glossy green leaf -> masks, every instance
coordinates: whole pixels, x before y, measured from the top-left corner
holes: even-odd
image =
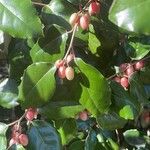
[[[65,0],[51,0],[51,1],[48,6],[49,6],[49,7],[54,14],[61,16],[66,19],[68,20],[70,16],[70,14],[75,13],[73,12],[77,12],[77,9],[67,1]]]
[[[57,60],[63,57],[64,55],[66,46],[66,42],[68,37],[63,28],[60,27],[55,25],[56,26],[51,26],[46,32],[46,33],[45,37],[40,39],[33,47],[30,52],[31,57],[33,62],[49,62],[53,63]]]
[[[17,85],[15,81],[11,79],[6,79],[0,83],[0,105],[3,107],[7,108],[11,108],[17,106],[18,104],[17,99],[18,101],[18,97],[17,93],[18,95]]]
[[[97,120],[100,126],[105,129],[114,130],[119,128],[123,128],[126,123],[126,120],[120,117],[117,113],[113,112],[106,114],[102,114],[97,117]]]
[[[133,146],[136,146],[137,148],[145,146],[146,142],[144,138],[144,137],[141,136],[139,131],[136,129],[131,129],[126,131],[123,133],[123,134],[125,141],[129,144]]]
[[[119,113],[120,117],[124,118],[125,119],[129,119],[133,120],[134,119],[134,115],[131,107],[129,106],[131,105],[127,105],[125,106],[121,109]]]
[[[84,110],[84,107],[75,102],[65,101],[59,101],[55,102],[51,102],[47,105],[40,108],[39,110],[42,115],[47,116],[47,118],[56,120],[60,119],[71,118],[75,118],[76,115],[80,112]]]
[[[112,91],[112,99],[113,97],[111,108],[112,110],[118,113],[122,110],[123,112],[124,108],[123,110],[124,106],[126,109],[126,105],[127,107],[128,105],[133,113],[134,117],[136,117],[137,116],[139,111],[140,111],[140,104],[138,100],[133,98],[133,97],[130,96],[128,92],[124,90],[124,89],[121,85],[117,83],[112,81],[110,84]],[[131,116],[130,112],[128,115],[130,114]]]
[[[96,132],[92,130],[91,130],[88,135],[85,142],[85,150],[96,150],[96,146],[98,141],[97,142]]]
[[[8,128],[9,127],[5,124],[0,122],[0,146],[1,150],[6,150],[7,145],[6,132]]]
[[[109,142],[110,146],[113,150],[119,150],[119,145],[110,138],[108,138],[107,141]]]
[[[77,128],[75,119],[64,119],[66,120],[61,120],[55,121],[55,125],[57,129],[60,134],[62,142],[63,145],[67,145],[74,137],[75,139],[75,137],[77,133]]]
[[[38,121],[34,121],[28,132],[29,142],[27,149],[30,150],[60,150],[62,149],[61,142],[60,138],[58,133],[54,127],[52,127],[52,125],[44,121],[42,121],[36,120]]]
[[[68,150],[84,150],[84,141],[80,140],[78,140],[72,143],[71,144],[70,146],[69,144]]]
[[[130,84],[130,95],[131,95],[141,103],[147,103],[148,101],[147,96],[146,98],[146,93],[144,89],[144,87],[138,75],[139,74],[134,73],[136,74],[133,74],[129,80]]]
[[[150,2],[149,0],[142,1],[144,0],[131,0],[133,1],[128,0],[124,1],[125,0],[115,0],[113,3],[111,8],[109,12],[109,19],[114,23],[120,27],[128,31],[133,32],[140,34],[143,34],[150,35],[150,24],[149,19],[150,21],[150,16],[146,14],[149,14],[149,10]]]
[[[95,31],[93,25],[90,25],[89,30],[90,31],[89,34],[88,44],[90,51],[94,54],[98,53],[97,52],[97,47],[98,49],[101,45],[101,43],[96,36]]]
[[[16,144],[12,145],[9,149],[10,150],[27,150],[20,144]]]
[[[150,83],[150,75],[149,77],[150,73],[150,66],[147,66],[143,68],[140,72],[139,77],[140,75],[140,80],[141,80],[143,84],[145,84],[149,85]]]
[[[6,0],[0,0],[0,21],[1,19],[0,25],[0,29],[6,32],[15,37],[24,38],[30,38],[35,35],[41,35],[42,33],[42,28],[40,20],[36,15],[35,9],[33,7],[30,0],[21,1],[20,3],[20,0],[10,0],[4,1]]]
[[[103,76],[97,69],[90,65],[85,63],[82,59],[76,57],[75,62],[80,72],[78,75],[80,76],[80,84],[82,88],[82,91],[80,100],[79,100],[82,105],[86,108],[95,116],[105,111],[107,111],[111,103],[111,101],[110,97],[111,93],[110,89],[106,80]]]
[[[19,87],[19,97],[22,107],[26,108],[30,106],[35,107],[40,106],[49,101],[52,96],[53,96],[55,89],[55,79],[54,75],[56,70],[55,66],[54,68],[50,63],[44,63],[40,62],[42,63],[35,63],[31,65],[25,70],[21,83]]]

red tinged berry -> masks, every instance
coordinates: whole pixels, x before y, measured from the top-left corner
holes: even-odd
[[[26,110],[26,113],[25,118],[29,121],[31,121],[35,118],[37,118],[37,115],[38,113],[36,108],[30,108]]]
[[[24,146],[27,146],[29,141],[28,138],[29,137],[25,134],[21,134],[19,137],[19,143]]]
[[[143,68],[144,66],[144,61],[140,61],[136,63],[135,64],[134,66],[135,70],[139,70]]]
[[[89,11],[88,9],[90,15],[98,14],[100,11],[100,4],[97,2],[92,2],[89,7]]]
[[[124,77],[122,77],[120,83],[124,88],[128,88],[129,85],[128,78]]]
[[[58,70],[58,76],[59,78],[64,79],[66,76],[65,72],[66,68],[65,66],[60,66]]]
[[[66,78],[69,80],[73,80],[74,78],[74,69],[71,67],[67,67],[65,71]]]
[[[13,137],[9,142],[9,147],[11,147],[13,145],[18,143]]]
[[[74,54],[69,54],[66,59],[67,64],[69,64],[74,58]]]
[[[88,120],[89,116],[88,117],[88,112],[86,111],[82,111],[84,112],[80,112],[79,115],[79,119],[83,120],[84,121]]]
[[[73,26],[77,23],[79,22],[79,15],[76,13],[74,13],[70,16],[69,23]]]
[[[83,30],[87,30],[89,26],[89,20],[90,22],[89,15],[87,14],[85,14],[81,16],[80,19],[80,23],[79,21],[80,25],[80,26]]]
[[[58,68],[63,65],[64,65],[64,61],[62,60],[57,60],[55,63],[56,68]]]
[[[115,81],[119,83],[121,82],[121,78],[117,76],[114,78],[114,82]]]
[[[133,66],[129,64],[127,67],[126,71],[125,72],[128,77],[130,77],[134,72],[134,67]]]
[[[120,71],[123,72],[125,71],[128,65],[127,63],[124,63],[120,65]]]

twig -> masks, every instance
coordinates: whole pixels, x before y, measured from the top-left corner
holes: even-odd
[[[46,6],[46,4],[36,2],[32,2],[32,4],[40,6],[44,7],[42,6]]]
[[[72,47],[74,38],[75,37],[75,33],[77,29],[78,24],[77,22],[73,28],[73,31],[70,43],[67,51],[63,59],[65,60],[69,53]]]

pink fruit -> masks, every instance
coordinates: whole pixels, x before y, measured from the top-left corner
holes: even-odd
[[[57,60],[55,63],[56,68],[58,68],[64,64],[64,61],[62,60]]]
[[[11,147],[13,145],[18,143],[13,137],[9,142],[9,147]]]
[[[142,61],[137,62],[134,66],[135,70],[139,70],[143,68],[144,66],[144,61],[140,60]]]
[[[58,74],[59,78],[64,79],[66,76],[65,72],[66,68],[65,66],[60,66],[58,70]]]
[[[74,54],[69,54],[66,59],[67,64],[69,64],[74,58]]]
[[[98,14],[100,11],[100,4],[97,2],[92,2],[89,7],[89,11],[88,9],[90,15]]]
[[[129,64],[127,67],[126,71],[125,72],[128,77],[130,77],[134,72],[134,67],[133,66]]]
[[[73,26],[77,23],[79,22],[79,15],[76,13],[74,13],[70,16],[69,23]]]
[[[122,77],[120,83],[124,88],[127,88],[129,85],[128,78],[124,77]]]
[[[125,71],[128,65],[127,63],[124,63],[120,65],[120,71],[123,72]]]
[[[31,121],[35,118],[37,118],[37,115],[38,113],[36,108],[30,108],[26,110],[26,113],[25,118],[29,121]]]
[[[85,14],[81,16],[79,22],[80,20],[79,24],[80,22],[80,26],[83,30],[87,30],[89,26],[89,15],[87,14]]]
[[[79,119],[83,120],[84,121],[85,121],[89,118],[88,115],[87,111],[82,111],[84,112],[80,112],[79,115]]]
[[[28,140],[28,136],[25,134],[21,134],[19,137],[19,143],[24,146],[27,146],[29,141]]]
[[[114,81],[118,82],[119,84],[121,80],[121,78],[120,77],[116,76],[114,79]]]
[[[74,78],[74,71],[72,67],[67,67],[65,71],[66,78],[69,80],[73,80]]]

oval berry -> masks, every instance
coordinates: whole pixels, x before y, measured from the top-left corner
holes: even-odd
[[[27,146],[28,144],[28,136],[25,134],[21,134],[19,137],[19,143],[24,146]]]
[[[58,70],[58,76],[59,78],[64,79],[66,76],[65,72],[66,68],[65,66],[60,66]]]
[[[141,61],[137,62],[134,66],[135,70],[139,70],[143,68],[144,66],[144,61]]]
[[[37,113],[38,115],[37,111],[38,110],[34,108],[30,108],[26,110],[26,113],[25,118],[29,121],[31,121],[35,118],[37,118]]]
[[[128,78],[124,77],[122,77],[120,81],[120,84],[125,88],[127,88],[129,85]]]
[[[84,121],[88,120],[89,117],[87,111],[82,111],[84,112],[80,112],[79,115],[79,119],[83,120]]]
[[[74,54],[69,54],[66,59],[67,64],[69,64],[74,58]]]
[[[121,72],[124,72],[126,69],[128,65],[127,63],[124,63],[119,66],[121,67],[119,67]]]
[[[74,78],[74,69],[71,67],[67,67],[65,71],[66,78],[69,80],[73,80]]]
[[[85,14],[81,16],[80,19],[80,26],[83,30],[87,30],[89,26],[89,15],[87,14]]]
[[[114,78],[114,82],[115,80],[118,84],[119,83],[121,82],[121,78],[117,76]]]
[[[130,77],[134,72],[134,67],[131,65],[129,65],[126,70],[125,72],[128,77]]]
[[[55,63],[56,68],[58,68],[64,64],[64,61],[62,60],[57,60]]]
[[[13,145],[18,143],[13,137],[9,142],[9,147],[11,147]]]
[[[100,11],[100,4],[96,2],[92,2],[90,5],[88,10],[90,15],[98,14]]]
[[[76,13],[73,13],[70,17],[69,22],[73,27],[77,22],[78,24],[79,19],[79,15]]]

